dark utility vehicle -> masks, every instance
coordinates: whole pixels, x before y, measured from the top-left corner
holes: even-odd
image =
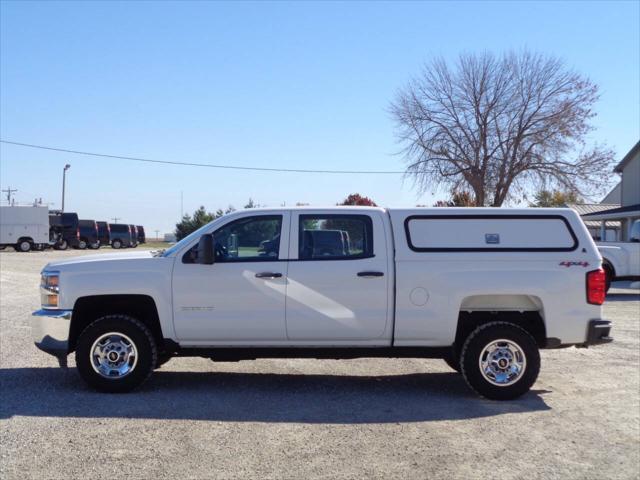
[[[100,246],[106,246],[110,244],[110,234],[109,223],[102,221],[97,221],[98,235],[98,239],[100,243]]]
[[[93,220],[79,220],[79,230],[80,234],[78,246],[77,248],[82,249],[90,248],[93,249],[98,249],[100,245],[98,234],[98,228],[96,222]]]
[[[137,230],[135,225],[129,225],[131,234],[131,246],[135,248],[136,247],[138,246],[138,237]]]
[[[146,237],[144,229],[144,227],[140,225],[139,225],[137,226],[136,227],[137,231],[137,235],[138,243],[142,244],[146,243]]]
[[[79,222],[77,213],[67,212],[63,213],[59,211],[50,211],[49,217],[50,231],[50,238],[54,243],[54,249],[65,250],[70,247],[78,247],[80,234],[79,229]]]
[[[116,249],[123,248],[127,248],[132,246],[132,241],[130,225],[122,224],[109,224],[110,230],[110,241],[112,248]]]

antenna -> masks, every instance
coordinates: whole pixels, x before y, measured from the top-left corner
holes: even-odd
[[[114,217],[110,218],[115,222],[112,223],[117,223],[118,221],[118,219],[119,221],[121,217]]]

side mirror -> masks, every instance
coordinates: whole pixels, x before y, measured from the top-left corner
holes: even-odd
[[[205,264],[210,265],[214,263],[214,240],[212,234],[205,234],[200,237],[197,249],[197,258],[196,262],[200,264]]]

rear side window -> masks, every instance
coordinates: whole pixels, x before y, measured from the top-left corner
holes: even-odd
[[[301,215],[299,223],[299,250],[298,255],[300,260],[327,260],[364,258],[373,256],[373,230],[371,218],[365,215]]]
[[[129,227],[128,225],[116,224],[111,224],[110,228],[112,233],[129,233]]]
[[[405,230],[409,247],[413,250],[421,252],[472,251],[572,251],[578,247],[578,241],[569,223],[563,216],[556,215],[427,215],[408,217],[405,221]]]

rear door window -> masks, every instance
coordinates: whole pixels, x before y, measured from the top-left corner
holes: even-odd
[[[300,215],[299,226],[299,246],[298,259],[303,260],[328,260],[365,258],[373,256],[373,230],[371,218],[365,215],[336,215]]]

